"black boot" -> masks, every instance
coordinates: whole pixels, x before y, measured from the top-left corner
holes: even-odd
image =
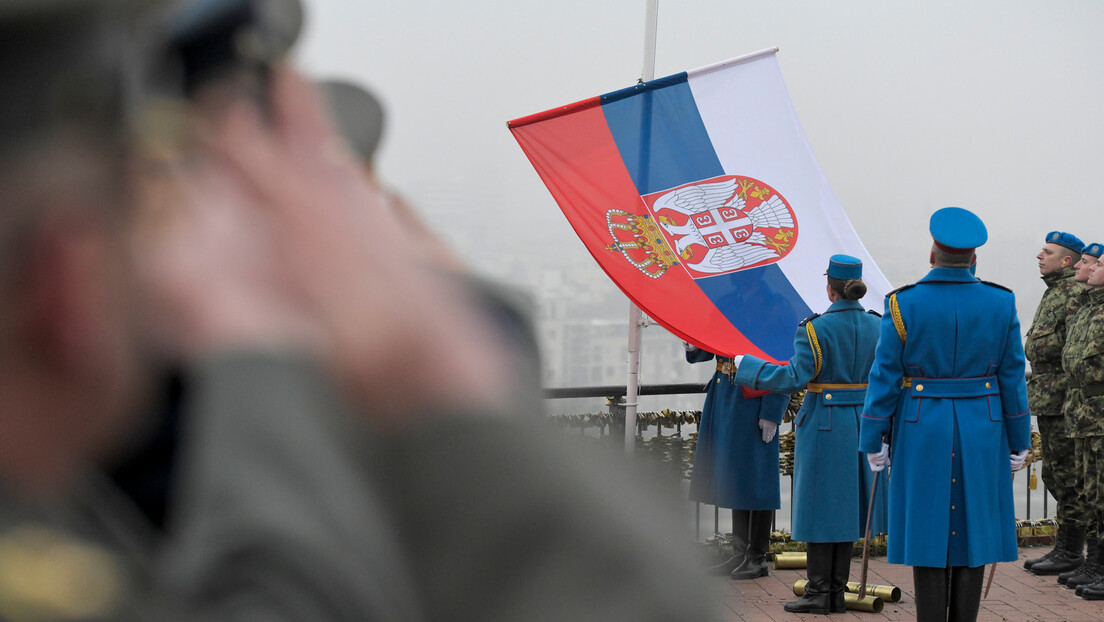
[[[1087,600],[1104,600],[1104,578],[1094,583],[1079,586],[1076,591],[1077,595]]]
[[[769,571],[766,559],[769,550],[770,532],[773,510],[756,510],[749,513],[747,536],[747,552],[745,562],[730,573],[731,579],[742,580],[753,579],[768,576]]]
[[[1043,555],[1038,557],[1026,559],[1025,560],[1023,565],[1025,569],[1030,570],[1032,566],[1038,563],[1049,560],[1057,549],[1057,546],[1055,548]]]
[[[745,562],[748,545],[749,510],[734,510],[732,512],[732,537],[733,555],[727,560],[719,564],[712,566],[707,569],[708,574],[720,576],[728,575]]]
[[[1090,600],[1104,600],[1104,577],[1094,582],[1077,586],[1075,592],[1077,596]]]
[[[1104,576],[1104,568],[1100,563],[1100,541],[1095,537],[1089,537],[1087,541],[1088,548],[1085,562],[1075,570],[1060,574],[1058,578],[1058,582],[1072,588],[1097,582]]]
[[[950,585],[948,622],[975,622],[979,611],[982,587],[986,566],[974,567],[954,567],[950,569]]]
[[[1096,563],[1092,566],[1087,568],[1084,577],[1071,577],[1067,582],[1067,587],[1074,587],[1077,595],[1084,597],[1084,591],[1092,587],[1094,591],[1098,591],[1104,588],[1104,564],[1101,563],[1104,558],[1104,542],[1100,542],[1095,550]],[[1085,582],[1072,586],[1070,582],[1076,579],[1079,581],[1083,580]],[[1099,600],[1099,598],[1093,598],[1093,600]]]
[[[947,622],[949,569],[914,566],[913,573],[915,598],[917,615],[917,622]]]
[[[829,543],[807,543],[807,575],[808,579],[805,589],[805,594],[795,601],[789,602],[784,605],[785,612],[796,613],[828,614],[831,610],[830,592],[832,569],[832,550],[835,544]]]
[[[1068,526],[1060,526],[1055,547],[1050,555],[1050,559],[1037,562],[1030,567],[1030,572],[1041,576],[1056,575],[1079,568],[1084,561],[1081,551],[1084,545],[1085,537],[1085,530],[1068,524]]]
[[[846,612],[845,594],[847,589],[853,546],[852,542],[833,543],[833,555],[830,590],[830,613],[842,613]]]
[[[1058,544],[1058,539],[1062,537],[1060,528],[1059,533],[1056,539],[1054,548],[1043,555],[1038,557],[1026,559],[1024,562],[1024,568],[1030,570],[1034,565],[1043,561],[1050,560],[1056,552],[1062,548]]]

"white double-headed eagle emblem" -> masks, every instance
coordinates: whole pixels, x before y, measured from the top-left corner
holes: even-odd
[[[706,273],[720,273],[736,270],[780,257],[780,253],[770,245],[762,229],[795,227],[793,215],[783,200],[775,194],[749,210],[745,209],[746,201],[738,192],[738,180],[734,178],[722,181],[684,186],[661,195],[651,207],[656,215],[667,209],[687,215],[688,221],[684,224],[676,224],[665,218],[659,219],[660,224],[674,240],[676,253],[685,259],[690,253],[686,250],[692,245],[700,245],[708,249],[701,260],[688,262],[695,271]]]

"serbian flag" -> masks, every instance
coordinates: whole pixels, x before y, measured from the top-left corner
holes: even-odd
[[[793,337],[800,320],[828,307],[824,276],[831,254],[843,253],[862,259],[868,292],[863,305],[880,310],[890,286],[864,247],[815,159],[791,103],[775,53],[775,48],[642,84],[509,122],[510,130],[573,227],[599,265],[636,305],[674,334],[703,349],[723,355],[750,354],[779,362],[793,356]]]

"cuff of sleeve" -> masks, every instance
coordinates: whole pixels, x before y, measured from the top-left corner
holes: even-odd
[[[745,355],[737,370],[734,380],[738,384],[754,389],[760,389],[756,384],[759,374],[766,362],[752,355]]]
[[[790,400],[789,394],[773,393],[768,393],[763,399],[759,414],[759,418],[771,421],[777,424],[781,424]]]
[[[1030,417],[1023,416],[1029,414],[1028,412],[1012,415],[1004,415],[1005,419],[1008,423],[1007,427],[1009,443],[1009,447],[1011,451],[1020,451],[1031,448]]]
[[[867,425],[864,420],[860,430],[859,447],[859,451],[864,454],[880,452],[882,445],[882,429],[876,426],[872,427]]]

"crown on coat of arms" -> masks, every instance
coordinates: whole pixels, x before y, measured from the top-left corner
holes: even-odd
[[[608,251],[621,253],[628,262],[650,278],[659,278],[671,267],[678,264],[677,257],[665,239],[654,219],[648,214],[635,214],[617,209],[607,211],[607,222],[613,243],[603,247]]]

